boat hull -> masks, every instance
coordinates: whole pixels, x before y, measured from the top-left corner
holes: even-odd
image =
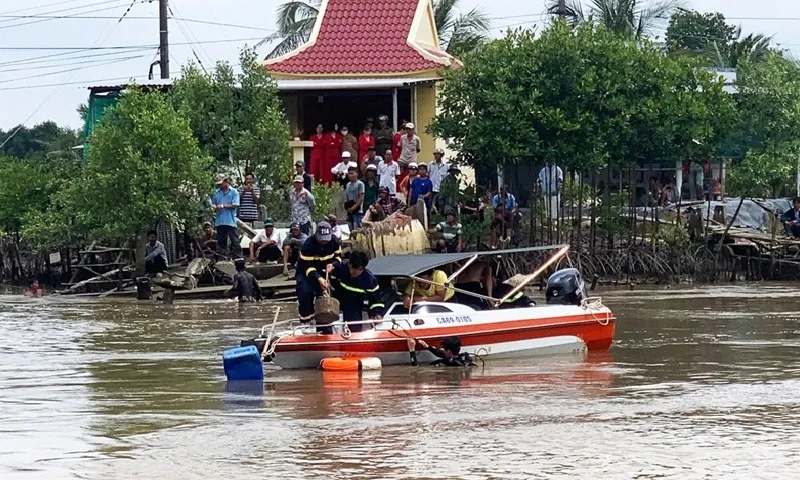
[[[445,337],[458,336],[462,343],[462,351],[485,358],[521,357],[540,354],[582,353],[588,350],[605,350],[609,348],[614,336],[615,318],[608,308],[591,311],[578,307],[537,307],[527,309],[487,312],[475,312],[470,315],[445,316],[437,315],[416,315],[385,319],[373,329],[348,335],[338,331],[332,335],[300,334],[286,336],[276,345],[274,363],[283,368],[314,368],[324,358],[350,355],[378,357],[384,365],[408,364],[410,360],[407,343],[409,337],[423,340],[428,344],[438,346]],[[418,353],[420,363],[434,361],[434,356],[425,350]]]

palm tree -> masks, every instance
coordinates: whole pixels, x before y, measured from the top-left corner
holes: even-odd
[[[735,34],[735,40],[721,51],[715,43],[713,53],[712,51],[711,59],[717,67],[724,68],[737,68],[739,64],[747,60],[754,61],[762,61],[770,54],[771,50],[770,48],[772,37],[766,37],[760,34],[750,34],[741,39],[741,27],[737,27]]]
[[[681,5],[682,0],[660,0],[656,1],[634,0],[589,0],[588,16],[584,12],[581,0],[566,0],[565,4],[566,10],[564,14],[574,22],[593,21],[604,25],[609,29],[629,38],[641,38],[652,33],[654,29],[665,22],[673,11]],[[559,13],[559,0],[548,0],[547,7],[548,13],[555,14]]]
[[[433,10],[441,48],[456,57],[477,47],[487,41],[490,24],[489,17],[477,8],[463,14],[458,13],[459,0],[432,0]],[[308,40],[318,16],[321,0],[290,0],[277,8],[277,31],[260,42],[257,46],[278,41],[266,58],[274,58],[288,53],[302,45]]]

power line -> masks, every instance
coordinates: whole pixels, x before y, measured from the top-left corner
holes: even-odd
[[[170,19],[183,22],[243,29],[268,32],[275,32],[278,30],[267,28],[213,21],[209,21],[197,19],[187,18],[176,16],[170,16]],[[60,19],[79,20],[101,20],[114,19],[118,17],[86,15],[76,16],[61,16],[29,15],[25,16],[17,15],[0,15],[0,18],[25,19],[29,18],[42,19],[51,19],[56,20]],[[160,17],[155,16],[126,16],[125,20],[155,20]]]
[[[182,22],[175,22],[187,42],[198,42],[197,37],[193,33],[187,23],[185,30],[181,23]],[[205,67],[199,57],[197,53],[194,49],[194,45],[190,45],[191,50],[203,70],[206,71]],[[213,58],[208,54],[204,47],[200,44],[198,44],[199,48],[205,55],[209,60],[212,65],[214,62]],[[169,14],[174,17],[172,7],[168,3]],[[177,5],[175,10],[177,12]]]
[[[36,24],[58,19],[67,19],[80,18],[78,15],[89,13],[94,13],[113,10],[119,7],[115,5],[109,7],[105,7],[93,10],[77,13],[73,15],[51,16],[0,16],[0,18],[13,18],[10,20],[0,21],[0,23],[12,21],[15,19],[32,19],[31,21],[0,26],[0,29],[9,29],[29,25]]]
[[[8,61],[0,63],[0,67],[5,66],[26,65],[75,60],[79,59],[97,57],[104,57],[123,54],[128,54],[146,50],[150,50],[154,47],[147,47],[143,48],[134,48],[112,52],[107,52],[91,54],[85,54],[83,50],[64,52],[25,58],[21,59]],[[73,55],[80,55],[74,58]]]
[[[99,2],[80,6],[61,9],[53,10],[45,12],[39,12],[40,15],[49,15],[49,14],[65,12],[94,7],[102,5],[106,5],[112,3],[118,3],[118,0],[106,0]],[[13,21],[12,19],[8,19],[4,20],[0,20],[0,23],[5,23]],[[143,2],[147,0],[139,0]]]
[[[36,47],[22,46],[14,46],[12,47],[0,46],[0,50],[11,51],[71,51],[80,50],[84,51],[95,50],[113,50],[139,48],[154,48],[159,46],[156,44],[141,44],[139,45],[122,45],[103,47],[92,46],[88,47],[84,46],[69,47],[59,46],[40,46]],[[253,37],[249,38],[244,38],[225,40],[213,40],[194,42],[198,44],[206,44],[229,43],[242,42],[258,40],[262,40],[264,37]],[[192,43],[171,43],[171,45],[189,45]]]
[[[66,82],[46,84],[29,85],[9,87],[0,87],[0,91],[9,91],[31,89],[51,87],[55,86],[58,87],[70,85],[78,85],[95,84],[105,82],[127,80],[146,79],[148,75],[131,75],[129,76],[100,79],[78,81],[72,82]],[[27,123],[28,119],[25,123]]]
[[[13,82],[48,76],[77,71],[100,66],[123,62],[133,59],[145,57],[147,55],[140,55],[136,56],[126,57],[100,63],[93,65],[67,69],[53,72],[44,73],[11,79],[0,80],[0,84]]]
[[[29,7],[12,11],[8,11],[0,13],[0,15],[4,15],[14,13],[33,10],[66,4],[78,2],[83,0],[65,0],[63,1],[57,2],[49,4],[41,5],[34,7]]]
[[[89,66],[105,65],[103,62],[114,63],[114,62],[146,57],[149,55],[139,55],[123,57],[118,57],[114,59],[110,59],[108,55],[104,55],[103,58],[98,58],[90,60],[74,61],[78,59],[69,59],[65,62],[61,60],[62,63],[46,65],[32,66],[27,66],[19,68],[5,69],[0,73],[4,74],[10,72],[27,71],[44,70],[68,66],[79,65],[91,65]],[[4,80],[0,80],[0,83],[4,83]],[[54,72],[49,74],[60,73],[58,72]]]

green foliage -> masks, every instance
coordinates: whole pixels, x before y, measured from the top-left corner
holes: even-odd
[[[79,132],[63,127],[59,127],[55,122],[45,121],[31,128],[23,127],[15,127],[6,132],[0,131],[0,144],[6,143],[0,150],[0,156],[23,158],[41,157],[58,152],[66,156],[71,155],[71,149],[82,142]],[[18,128],[19,130],[15,135],[6,141]]]
[[[626,40],[605,28],[585,22],[572,29],[562,21],[536,36],[530,31],[517,31],[484,47],[465,59],[464,67],[447,72],[440,103],[440,112],[430,128],[431,134],[452,139],[460,162],[477,167],[492,167],[498,163],[528,161],[540,163],[551,161],[575,171],[587,171],[607,165],[625,166],[642,158],[678,158],[711,153],[735,120],[734,105],[719,79],[712,74],[698,69],[690,59],[669,58],[649,44]]]
[[[736,37],[736,28],[726,22],[724,15],[718,12],[710,13],[703,13],[693,10],[681,10],[671,16],[666,35],[666,42],[667,52],[671,54],[688,54],[694,56],[708,58],[714,51],[726,57],[730,54],[730,46]]]
[[[219,166],[230,166],[235,172],[234,177],[243,178],[247,170],[255,173],[260,186],[277,188],[286,182],[291,170],[290,151],[288,144],[290,134],[281,103],[277,95],[277,87],[264,68],[257,62],[254,50],[243,50],[240,56],[241,73],[235,73],[231,65],[224,62],[218,63],[208,75],[192,64],[186,67],[181,78],[176,81],[169,97],[178,111],[188,119],[202,149],[214,158]]]
[[[175,225],[182,225],[194,221],[203,212],[203,201],[213,183],[212,160],[201,152],[186,119],[179,115],[160,93],[142,93],[134,91],[127,94],[106,115],[94,131],[87,165],[84,171],[54,196],[52,207],[41,214],[33,216],[24,234],[33,242],[53,246],[48,239],[65,241],[64,232],[68,231],[81,238],[91,238],[111,241],[130,238],[153,226],[155,221],[160,219]]]
[[[677,251],[683,250],[690,245],[690,241],[688,231],[682,223],[672,225],[661,225],[658,233],[656,234],[655,239],[657,244],[663,245],[670,249]]]
[[[657,1],[641,0],[590,0],[588,9],[585,13],[581,0],[565,0],[566,7],[565,16],[571,19],[571,23],[589,22],[601,25],[613,32],[626,38],[642,38],[650,34],[656,29],[662,27],[663,22],[677,9],[681,2],[680,0],[661,0]],[[548,13],[555,14],[559,13],[559,0],[547,0],[547,7]]]
[[[800,153],[796,148],[788,149],[779,150],[757,151],[749,151],[742,161],[732,166],[726,177],[726,183],[727,189],[731,194],[743,197],[768,198],[777,196],[786,193],[791,194],[794,190],[793,186],[798,153]]]
[[[336,195],[343,195],[344,189],[336,182],[330,185],[315,182],[312,187],[312,192],[315,198],[316,208],[314,212],[312,212],[312,216],[317,219],[321,217],[335,212],[333,197]]]

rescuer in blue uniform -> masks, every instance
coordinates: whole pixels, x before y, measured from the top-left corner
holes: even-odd
[[[364,302],[366,298],[369,319],[381,320],[384,312],[384,304],[381,299],[380,290],[376,277],[366,268],[369,262],[367,255],[362,252],[352,252],[347,263],[339,263],[335,265],[332,273],[335,296],[339,301],[344,321],[349,322],[361,322],[363,318]],[[359,332],[364,330],[365,323],[356,323],[348,326],[352,332]]]
[[[330,271],[337,265],[341,264],[342,254],[341,246],[338,239],[333,236],[331,225],[326,222],[319,222],[317,227],[315,235],[307,239],[301,248],[296,268],[296,292],[298,297],[300,322],[310,322],[314,317],[314,302],[316,298],[321,296],[328,286],[325,277],[325,272]]]

